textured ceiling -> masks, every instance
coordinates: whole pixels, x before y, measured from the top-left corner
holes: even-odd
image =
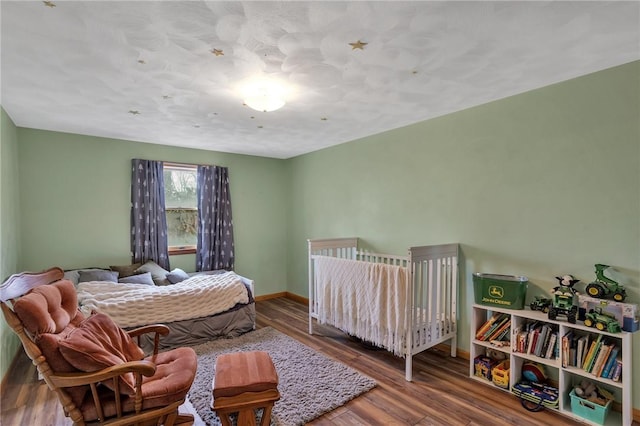
[[[228,152],[287,158],[474,106],[617,65],[640,59],[640,2],[427,2],[311,1],[307,2],[95,1],[1,1],[1,104],[18,126]],[[256,112],[243,105],[239,84],[260,74],[275,78],[290,85],[286,106],[274,112]],[[366,42],[361,50],[348,43]]]

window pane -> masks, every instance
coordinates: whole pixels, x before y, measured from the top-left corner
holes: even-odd
[[[197,208],[196,189],[196,170],[188,170],[172,169],[165,166],[164,171],[165,199],[165,204],[167,208],[174,208],[178,207],[187,208]]]
[[[197,242],[197,209],[182,209],[178,208],[174,209],[167,208],[166,211],[168,234],[168,246],[195,246]]]
[[[195,167],[183,166],[171,166],[165,165],[164,170],[165,202],[165,208],[167,221],[168,241],[168,246],[195,246],[197,242],[197,210],[196,187],[197,183],[196,176],[197,171]]]

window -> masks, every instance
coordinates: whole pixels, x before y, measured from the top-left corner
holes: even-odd
[[[165,211],[167,223],[167,230],[169,254],[178,254],[195,253],[197,241],[197,228],[198,224],[196,188],[197,184],[197,166],[171,163],[164,163],[163,169],[165,200]]]

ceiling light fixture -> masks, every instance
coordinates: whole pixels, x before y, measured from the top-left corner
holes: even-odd
[[[263,112],[269,112],[277,110],[285,105],[285,90],[283,86],[274,80],[262,79],[258,79],[245,84],[243,91],[243,100],[246,105],[255,110]]]
[[[276,94],[272,93],[265,89],[259,89],[252,95],[247,96],[244,100],[245,104],[255,110],[265,112],[269,112],[277,110],[285,105],[285,101]]]

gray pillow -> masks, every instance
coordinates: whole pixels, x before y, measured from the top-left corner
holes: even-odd
[[[114,271],[102,270],[80,270],[78,282],[99,281],[118,282],[118,272]]]
[[[128,265],[114,266],[110,266],[110,270],[119,272],[119,278],[122,278],[130,276],[135,275],[135,270],[143,265],[141,264],[143,263],[133,263],[135,264]]]
[[[186,272],[179,268],[175,268],[175,269],[170,272],[170,273],[166,275],[166,278],[171,284],[175,284],[185,280],[185,279],[189,278],[189,276]]]
[[[165,278],[169,272],[160,266],[150,259],[139,268],[135,270],[136,275],[137,274],[148,272],[150,272],[153,280],[156,285],[166,285],[171,283]]]
[[[93,267],[89,267],[87,268],[75,269],[69,270],[65,270],[64,273],[64,279],[71,281],[76,286],[78,285],[79,281],[79,273],[81,270],[84,271],[103,271],[107,269],[103,268]]]
[[[120,279],[117,281],[120,283],[141,284],[150,285],[152,286],[155,285],[150,272],[146,272],[141,274],[128,276]]]

